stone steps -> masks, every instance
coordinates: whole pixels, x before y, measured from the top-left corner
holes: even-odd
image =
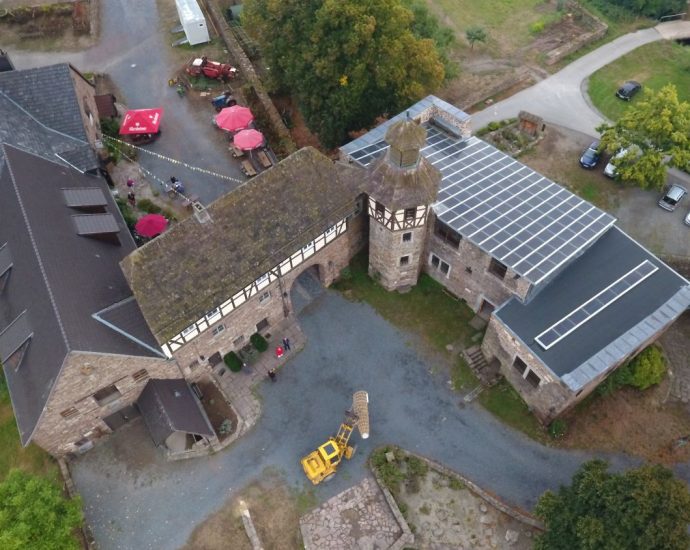
[[[488,363],[480,347],[478,346],[473,346],[462,351],[469,367],[477,377],[483,386],[490,387],[497,383],[500,378],[500,364],[496,361]]]

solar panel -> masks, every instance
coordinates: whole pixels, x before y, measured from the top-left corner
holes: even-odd
[[[9,247],[6,242],[0,249],[0,275],[3,275],[13,264],[13,262]]]
[[[108,213],[100,214],[73,215],[72,218],[76,226],[77,234],[84,236],[91,235],[118,233],[120,229],[114,216]]]
[[[556,323],[538,335],[535,339],[543,349],[547,350],[564,338],[583,324],[620,298],[659,269],[648,260],[644,261],[595,295],[586,302],[571,312]]]
[[[67,188],[62,190],[67,206],[76,208],[84,207],[107,206],[107,201],[103,192],[100,188],[94,187],[92,188]]]
[[[612,226],[615,219],[491,145],[475,137],[463,139],[447,134],[429,123],[425,123],[428,134],[422,153],[428,161],[442,172],[442,180],[434,210],[440,220],[474,244],[532,283],[538,284],[558,269]],[[362,148],[357,149],[357,140],[347,146],[349,156],[365,167],[385,152],[388,146],[382,137],[376,144],[367,143],[364,135]]]

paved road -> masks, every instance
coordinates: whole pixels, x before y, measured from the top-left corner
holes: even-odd
[[[575,468],[590,455],[546,448],[503,426],[477,405],[459,407],[460,397],[448,389],[443,376],[433,373],[437,365],[418,354],[409,335],[396,330],[365,304],[348,302],[337,292],[325,291],[302,311],[301,322],[309,341],[304,351],[289,363],[275,384],[265,383],[259,388],[265,411],[254,430],[225,451],[214,456],[185,462],[165,463],[152,450],[141,425],[129,426],[78,460],[72,469],[76,485],[83,497],[86,516],[102,549],[173,549],[183,544],[196,524],[220,507],[228,496],[269,467],[282,471],[291,487],[308,488],[299,465],[299,458],[337,429],[353,390],[364,388],[370,392],[371,438],[359,442],[359,450],[352,461],[346,463],[333,481],[314,490],[321,501],[360,481],[366,474],[364,460],[373,447],[392,442],[432,457],[467,475],[509,501],[531,508],[543,490],[568,482]],[[614,458],[617,466],[631,466],[631,459]]]
[[[210,120],[214,113],[210,106],[204,111],[191,105],[189,100],[179,98],[174,89],[168,87],[167,82],[175,67],[170,50],[171,35],[159,18],[156,1],[148,0],[109,0],[99,2],[101,10],[101,36],[97,45],[82,52],[30,52],[10,50],[15,66],[22,69],[68,61],[81,71],[107,73],[126,96],[117,100],[125,100],[129,108],[164,107],[161,138],[145,148],[175,159],[245,181],[238,164],[232,161],[220,132],[211,127]],[[198,195],[206,204],[239,184],[198,173],[142,153],[139,158],[143,166],[165,181],[174,175],[184,182],[188,192]]]
[[[479,112],[472,115],[473,130],[481,129],[490,122],[515,117],[522,110],[541,116],[544,120],[591,135],[597,135],[595,129],[605,118],[590,105],[586,97],[586,80],[594,72],[629,52],[645,44],[662,39],[662,35],[654,27],[621,36],[580,58],[553,75],[522,91]]]

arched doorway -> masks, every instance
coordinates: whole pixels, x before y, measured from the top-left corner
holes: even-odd
[[[293,314],[297,316],[319,297],[323,293],[324,289],[320,275],[320,267],[318,264],[311,266],[303,271],[294,281],[290,290],[290,297]]]

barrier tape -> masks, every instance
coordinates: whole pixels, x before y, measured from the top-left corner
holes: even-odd
[[[102,138],[143,152],[169,162],[173,164],[180,165],[189,170],[200,173],[241,184],[245,183],[245,181],[198,167],[190,165],[184,162],[143,148],[107,135],[103,134]]]

